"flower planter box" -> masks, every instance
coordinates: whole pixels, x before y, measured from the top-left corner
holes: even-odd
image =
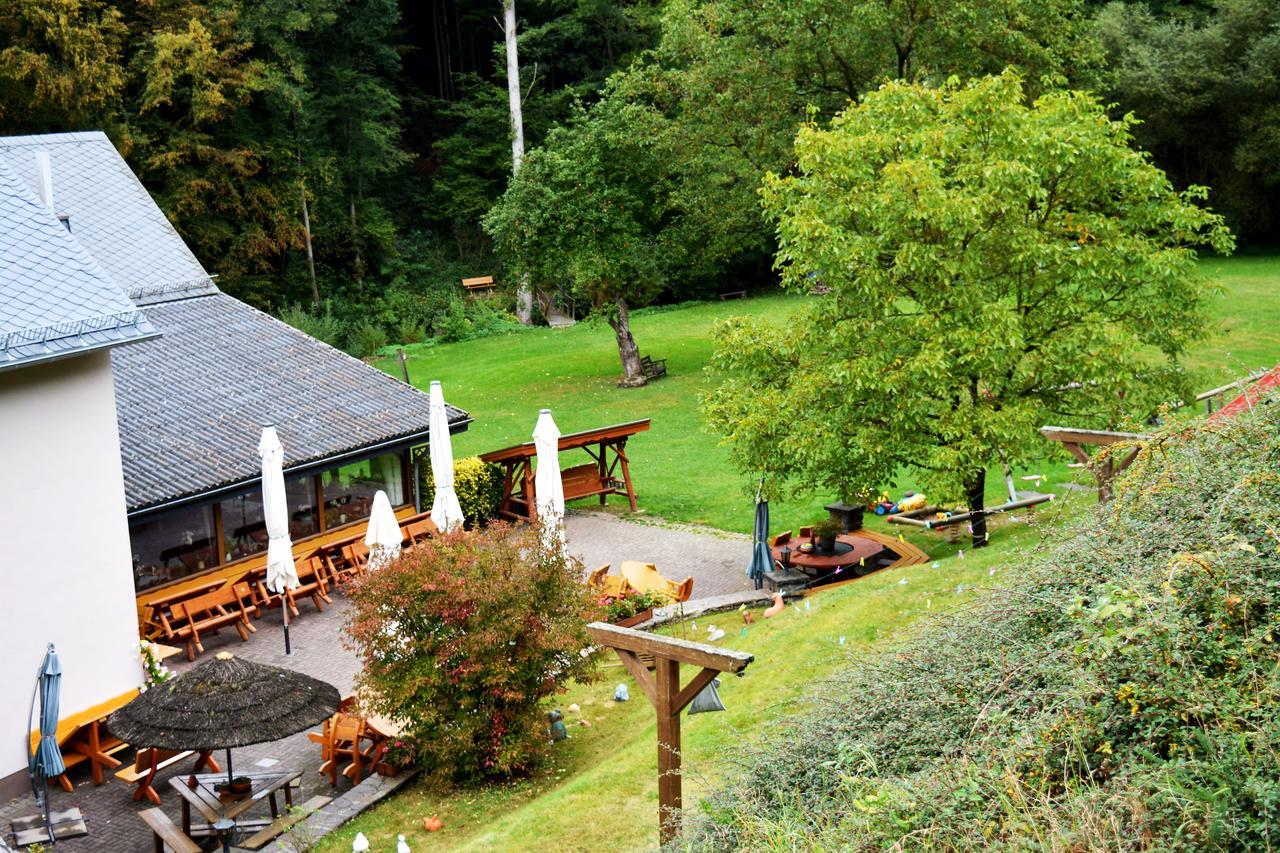
[[[653,615],[653,608],[648,608],[626,619],[613,623],[619,627],[630,628],[650,620]]]

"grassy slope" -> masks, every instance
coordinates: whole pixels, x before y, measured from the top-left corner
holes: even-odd
[[[446,790],[421,781],[330,837],[321,849],[330,853],[347,850],[356,831],[364,831],[378,850],[405,833],[413,850],[486,850],[643,849],[657,846],[656,726],[652,709],[622,668],[607,668],[600,683],[573,686],[556,707],[578,703],[593,726],[583,729],[570,713],[571,740],[557,748],[552,768],[534,780],[479,790]],[[700,789],[715,777],[719,761],[745,736],[767,736],[771,721],[787,713],[816,680],[829,677],[852,655],[929,613],[961,603],[987,580],[1009,550],[1035,548],[1059,513],[1072,512],[1092,502],[1088,494],[1069,494],[1040,515],[1040,526],[1010,525],[999,533],[1004,548],[956,556],[954,547],[938,546],[939,562],[884,572],[810,597],[811,610],[792,608],[771,621],[758,619],[743,639],[739,615],[730,612],[697,620],[699,636],[712,623],[731,632],[723,644],[757,655],[743,678],[725,678],[720,690],[727,712],[684,718],[685,803],[693,808]],[[445,821],[445,831],[432,835],[421,830],[421,819],[435,813]],[[622,705],[610,702],[615,683],[628,682],[633,700]]]
[[[410,360],[411,375],[422,385],[434,377],[444,381],[449,399],[477,415],[477,424],[456,444],[460,453],[478,452],[525,439],[540,406],[551,406],[565,432],[649,415],[654,429],[631,444],[643,506],[658,515],[746,531],[751,511],[743,478],[731,470],[727,453],[702,426],[695,399],[708,383],[701,369],[711,349],[706,330],[715,319],[741,312],[782,318],[802,304],[797,297],[773,296],[732,303],[703,305],[637,317],[636,332],[643,351],[670,358],[671,377],[646,388],[624,392],[612,387],[618,364],[608,329],[583,326],[561,331],[542,330],[420,350]],[[358,829],[380,846],[404,832],[414,849],[638,849],[656,845],[656,731],[650,708],[635,689],[631,704],[610,704],[613,683],[626,679],[617,668],[606,671],[604,683],[574,687],[559,705],[580,704],[593,727],[572,729],[574,737],[557,751],[554,766],[537,779],[483,790],[449,791],[422,782],[344,829],[321,848],[327,851],[345,850]],[[809,613],[790,611],[777,620],[758,623],[745,639],[731,632],[732,646],[756,653],[757,659],[744,679],[729,679],[722,691],[728,712],[688,719],[685,724],[686,802],[692,804],[726,750],[744,736],[767,735],[769,721],[784,713],[814,680],[831,676],[846,655],[886,637],[932,610],[957,604],[994,572],[1017,569],[1010,557],[1040,543],[1040,529],[1013,523],[994,533],[992,549],[959,557],[956,546],[917,534],[911,539],[928,548],[936,563],[876,575],[815,597]],[[1280,358],[1280,257],[1249,257],[1204,263],[1224,283],[1225,292],[1214,298],[1215,335],[1189,359],[1211,381],[1226,380]],[[1040,511],[1041,527],[1092,502],[1089,495],[1056,488],[1073,474],[1056,461],[1042,468],[1063,499]],[[824,500],[817,498],[803,506],[774,506],[775,530],[814,518]],[[446,822],[445,832],[430,836],[420,829],[420,818],[438,813]],[[734,632],[741,628],[737,615],[708,619]]]

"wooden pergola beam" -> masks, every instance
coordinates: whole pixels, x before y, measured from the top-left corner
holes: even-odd
[[[1140,447],[1134,447],[1122,460],[1110,454],[1099,462],[1095,462],[1092,456],[1083,446],[1111,446],[1124,443],[1131,444],[1142,444],[1152,437],[1148,434],[1099,430],[1076,429],[1054,426],[1044,426],[1039,430],[1046,438],[1062,443],[1067,450],[1092,473],[1098,483],[1098,494],[1100,504],[1109,501],[1112,493],[1111,484],[1116,476],[1130,466],[1138,454]]]
[[[681,725],[680,714],[713,679],[722,672],[741,673],[754,659],[753,655],[699,643],[647,633],[598,622],[587,625],[587,632],[598,645],[614,649],[655,708],[657,716],[658,744],[659,834],[661,844],[665,846],[679,835],[681,827],[682,791],[681,760]],[[703,667],[682,689],[679,668],[682,662]],[[653,655],[656,672],[651,675],[639,657],[641,653]]]

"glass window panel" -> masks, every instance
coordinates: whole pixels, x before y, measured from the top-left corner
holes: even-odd
[[[266,550],[268,540],[262,508],[262,498],[260,486],[234,494],[220,501],[224,542],[228,563]]]
[[[371,511],[373,497],[378,490],[385,490],[392,505],[398,506],[404,503],[404,490],[401,455],[397,453],[390,453],[324,471],[321,476],[325,501],[326,528],[332,528],[368,517]]]
[[[205,505],[182,507],[152,514],[129,524],[136,588],[140,591],[217,566],[217,557],[212,506]]]
[[[314,475],[308,475],[286,480],[286,496],[289,507],[290,526],[290,536],[294,541],[319,532],[318,518],[316,510]]]

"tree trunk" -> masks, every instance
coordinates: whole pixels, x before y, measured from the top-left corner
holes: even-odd
[[[295,150],[298,167],[299,184],[304,231],[304,237],[313,303],[314,307],[318,309],[321,305],[321,297],[319,292],[315,268],[309,209],[300,144],[296,144]],[[294,122],[295,140],[298,133],[298,121],[295,113]]]
[[[632,335],[629,324],[628,310],[625,301],[619,297],[615,303],[617,311],[615,316],[610,318],[609,323],[614,330],[621,363],[624,373],[620,387],[638,387],[647,383],[641,365],[638,348]]]
[[[504,0],[503,9],[508,91],[511,128],[511,139],[513,176],[519,172],[524,156],[524,141],[515,8],[513,0]],[[528,325],[532,322],[533,310],[533,301],[530,283],[527,275],[521,275],[517,291],[516,314],[521,323]]]
[[[357,215],[355,194],[350,196],[350,216],[351,238],[354,251],[354,276],[358,286],[363,286],[365,268],[361,251]]]
[[[973,548],[985,547],[988,543],[987,518],[982,512],[985,507],[985,469],[981,469],[973,476],[966,478],[965,485],[966,496],[968,509],[973,515],[970,524]]]

